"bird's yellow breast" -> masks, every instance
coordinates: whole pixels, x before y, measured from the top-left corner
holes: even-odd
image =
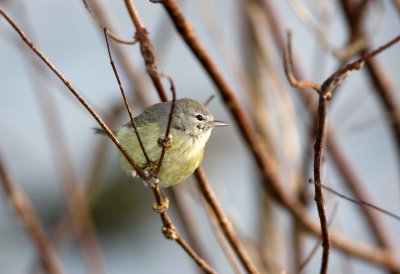
[[[166,187],[171,186],[184,180],[192,174],[199,165],[203,157],[204,148],[210,134],[210,132],[206,132],[199,137],[193,137],[180,130],[171,129],[171,133],[173,142],[171,147],[167,149],[164,158],[160,173],[160,187]],[[142,127],[138,127],[138,131],[148,156],[154,166],[159,160],[162,148],[157,141],[164,133],[157,124],[149,123]],[[117,132],[117,138],[126,149],[133,159],[142,167],[146,167],[147,165],[144,155],[141,149],[133,128],[123,127]],[[120,153],[121,166],[128,172],[135,176],[136,174],[132,167],[122,154]]]

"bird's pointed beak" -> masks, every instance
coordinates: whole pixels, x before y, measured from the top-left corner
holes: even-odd
[[[228,123],[216,120],[214,120],[213,123],[213,127],[217,127],[230,126],[230,124]]]

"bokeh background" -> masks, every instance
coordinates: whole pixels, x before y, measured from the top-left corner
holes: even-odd
[[[2,18],[0,24],[0,154],[10,173],[31,199],[47,232],[51,235],[67,208],[63,185],[65,178],[65,160],[71,162],[76,182],[83,184],[91,180],[93,184],[90,201],[106,273],[197,273],[196,266],[177,244],[163,238],[159,217],[151,210],[152,194],[144,185],[132,183],[118,165],[115,147],[103,137],[94,135],[92,128],[97,126],[95,121],[55,76],[44,67]],[[294,193],[305,184],[307,196],[312,197],[313,187],[305,182],[312,177],[312,158],[308,157],[309,116],[296,96],[297,90],[289,87],[284,76],[282,59],[274,48],[265,18],[252,2],[258,1],[199,0],[179,2],[199,38],[235,91],[249,114],[260,117],[270,139],[268,143],[286,190]],[[282,270],[295,274],[292,233],[293,223],[286,211],[264,196],[255,164],[227,110],[218,96],[208,106],[217,118],[231,123],[232,127],[215,130],[207,146],[203,165],[214,191],[245,245],[253,253],[262,248],[275,266],[268,273],[277,273]],[[0,1],[2,6],[101,115],[110,117],[115,106],[123,102],[109,62],[103,33],[95,24],[80,1],[15,1]],[[350,75],[328,108],[328,120],[373,203],[394,213],[400,213],[399,166],[400,160],[390,124],[363,69]],[[349,33],[340,4],[336,1],[310,1],[304,1],[305,12],[293,5],[300,1],[273,1],[274,13],[279,16],[282,29],[290,29],[293,34],[293,47],[306,77],[321,84],[341,63],[326,49],[306,22],[307,11],[335,50],[344,48],[348,41]],[[219,94],[207,75],[177,33],[162,7],[147,1],[134,2],[155,46],[160,70],[168,72],[174,80],[179,98],[188,97],[204,102],[211,94]],[[0,191],[0,273],[35,273],[37,254],[25,229],[12,210],[4,191]],[[210,262],[220,273],[234,273],[223,254],[193,182],[190,178],[176,188],[180,201],[189,213],[189,221],[199,235],[200,248],[205,251]],[[344,234],[350,239],[376,245],[357,206],[326,192],[328,217],[333,219],[331,228]],[[395,7],[395,0],[370,1],[365,22],[371,45],[377,47],[399,34],[399,12]],[[378,266],[346,256],[333,249],[328,273],[382,273],[387,271]],[[58,253],[65,273],[87,273],[79,243],[73,235],[67,239]],[[122,37],[131,40],[134,30],[123,1],[102,2],[117,28],[112,29]],[[138,46],[119,46],[126,56],[125,60],[136,68],[136,76],[142,81],[148,102],[155,104],[159,99],[144,70]],[[377,57],[395,91],[399,88],[400,45],[395,45]],[[344,194],[352,197],[327,155],[324,167],[323,182]],[[114,57],[135,114],[140,113],[144,106],[136,95],[137,88],[133,87],[120,59]],[[400,224],[396,219],[378,215],[396,253],[400,253]],[[249,32],[249,21],[253,22],[265,55],[260,57]],[[304,273],[315,273],[319,269],[321,253],[320,249],[305,268]],[[304,258],[318,241],[305,233],[302,248]],[[100,147],[105,149],[105,161],[100,167],[93,168]],[[245,78],[261,90],[257,97],[247,92]],[[183,226],[172,202],[171,214],[180,231]],[[127,121],[128,114],[121,114],[114,126]],[[318,222],[315,206],[311,201],[310,212]],[[255,15],[250,21],[246,11]],[[337,205],[336,214],[330,214]]]

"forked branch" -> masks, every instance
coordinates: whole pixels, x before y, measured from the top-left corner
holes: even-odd
[[[316,140],[314,147],[314,177],[315,195],[314,199],[316,202],[320,220],[322,235],[322,239],[323,253],[320,273],[327,273],[328,261],[329,257],[330,239],[325,211],[321,185],[321,160],[324,141],[326,114],[326,101],[331,99],[333,97],[333,93],[342,83],[352,70],[357,70],[361,69],[365,62],[396,43],[400,40],[400,36],[396,37],[380,47],[370,52],[353,62],[346,65],[335,72],[320,86],[312,82],[304,86],[303,82],[296,79],[292,71],[292,65],[291,36],[289,31],[288,36],[288,44],[285,52],[284,61],[286,75],[292,86],[299,88],[309,87],[314,89],[319,93],[319,97],[317,121]]]

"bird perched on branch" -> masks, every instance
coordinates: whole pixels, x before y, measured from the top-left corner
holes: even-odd
[[[185,98],[176,100],[175,109],[170,129],[170,135],[171,145],[166,150],[162,163],[159,175],[159,185],[162,187],[168,187],[183,181],[193,173],[200,164],[204,153],[204,149],[212,131],[216,127],[227,126],[227,123],[215,120],[211,112],[203,104],[191,99]],[[154,171],[158,164],[163,146],[159,141],[164,139],[169,119],[172,101],[154,104],[150,106],[134,119],[140,138],[149,160],[148,162],[136,135],[131,121],[122,126],[117,132],[116,137],[136,163],[144,170],[149,170]],[[128,172],[134,177],[137,175],[131,164],[127,160],[121,152],[119,156],[122,168]]]

